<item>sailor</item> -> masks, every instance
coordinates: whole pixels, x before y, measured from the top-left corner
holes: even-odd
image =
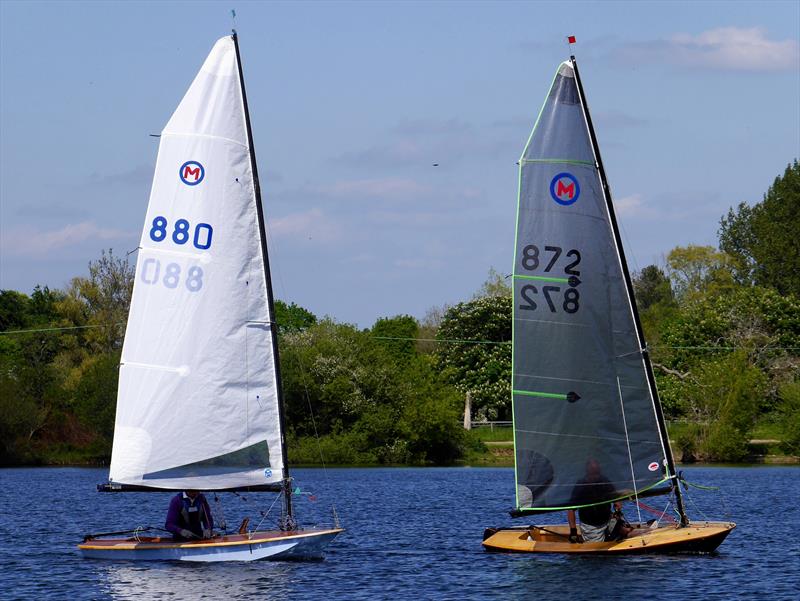
[[[605,499],[610,499],[617,495],[613,485],[602,473],[600,463],[595,459],[589,459],[586,464],[586,475],[577,482],[573,490],[570,504],[579,507],[578,513],[581,523],[581,534],[578,534],[575,514],[575,510],[569,510],[567,514],[570,529],[569,540],[572,543],[612,541],[625,538],[633,529],[626,525],[621,513],[621,503],[615,501],[613,513],[611,502],[592,504]]]
[[[165,528],[173,534],[174,538],[186,540],[195,539],[206,539],[212,537],[213,519],[209,505],[204,495],[196,490],[186,490],[185,492],[179,493],[171,499],[165,525]]]

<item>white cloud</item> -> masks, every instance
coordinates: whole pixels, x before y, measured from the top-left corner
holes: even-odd
[[[375,197],[386,198],[400,198],[417,197],[431,192],[430,188],[411,179],[397,178],[379,178],[375,179],[350,180],[335,182],[331,184],[318,187],[317,191],[328,196],[339,198],[355,198],[359,199]]]
[[[290,238],[295,239],[302,238],[325,242],[329,242],[339,239],[341,234],[341,227],[324,214],[320,209],[315,208],[308,211],[290,214],[285,216],[268,219],[269,234],[273,235],[278,238]]]
[[[41,256],[60,250],[76,246],[84,242],[91,241],[130,240],[136,237],[134,232],[99,226],[90,220],[78,223],[66,225],[59,229],[47,231],[39,231],[29,227],[21,227],[13,230],[3,235],[1,245],[3,252],[18,256],[27,255]]]
[[[747,28],[729,27],[722,27],[705,31],[695,35],[686,33],[677,33],[667,39],[631,44],[622,49],[623,56],[629,59],[634,58],[681,64],[696,68],[702,68],[722,70],[767,72],[797,69],[800,64],[800,45],[796,39],[770,40],[764,28],[760,27]]]
[[[470,130],[472,126],[468,123],[457,118],[452,118],[448,119],[403,119],[395,126],[394,131],[398,133],[409,135],[439,135],[460,134]]]
[[[636,193],[616,199],[613,202],[616,213],[621,216],[628,217],[649,217],[654,216],[656,212],[645,204],[644,200],[641,194]]]
[[[685,62],[696,62],[703,66],[732,70],[774,71],[797,68],[800,49],[796,40],[774,41],[767,39],[765,29],[757,27],[744,29],[733,27],[726,27],[706,31],[694,36],[687,34],[677,34],[670,39],[674,47],[680,53],[679,58]]]

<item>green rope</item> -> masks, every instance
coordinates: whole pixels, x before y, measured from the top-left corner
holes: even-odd
[[[714,486],[707,486],[691,483],[682,478],[679,478],[679,481],[684,484],[685,487],[691,487],[702,490],[711,491],[716,491],[720,490],[720,487]]]

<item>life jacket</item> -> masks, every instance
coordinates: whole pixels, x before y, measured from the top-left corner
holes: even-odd
[[[180,513],[183,527],[202,537],[204,526],[208,527],[208,518],[205,514],[205,507],[202,495],[198,495],[195,499],[193,504],[189,497],[182,495],[182,505]]]

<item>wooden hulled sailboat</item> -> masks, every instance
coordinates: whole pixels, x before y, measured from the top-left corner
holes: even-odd
[[[637,310],[610,193],[574,56],[560,65],[519,163],[520,177],[513,282],[513,407],[517,506],[512,516],[530,518],[544,512],[575,510],[656,495],[673,495],[677,520],[634,524],[637,529],[627,539],[596,542],[570,542],[568,525],[549,525],[486,529],[483,546],[494,551],[579,553],[706,552],[714,550],[736,525],[728,522],[692,522],[686,515],[655,382]]]
[[[138,255],[133,294],[122,354],[112,457],[108,484],[97,487],[105,491],[275,491],[284,496],[279,530],[246,532],[189,542],[160,537],[113,538],[90,536],[78,547],[87,558],[210,561],[322,557],[323,548],[342,531],[339,527],[299,529],[293,513],[284,431],[283,404],[274,307],[258,176],[236,32],[218,41],[162,133],[152,189]]]

